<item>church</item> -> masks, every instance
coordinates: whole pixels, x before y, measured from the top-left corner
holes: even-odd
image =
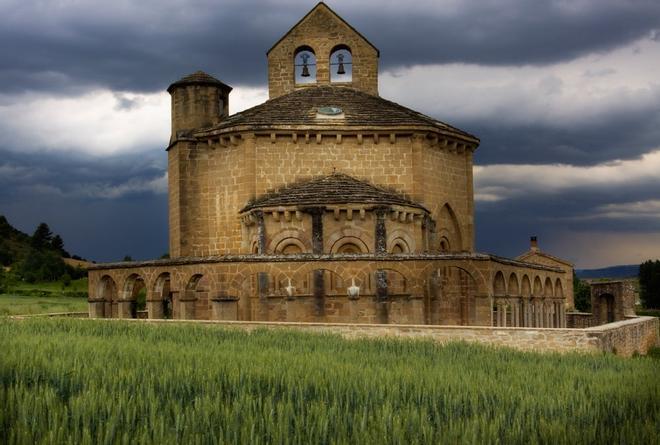
[[[230,86],[200,70],[171,84],[171,135],[168,150],[169,258],[151,261],[98,264],[89,271],[89,314],[95,318],[165,318],[211,320],[540,327],[566,327],[566,309],[573,308],[572,264],[540,251],[534,238],[530,251],[515,260],[474,252],[473,154],[480,142],[477,136],[378,96],[379,49],[324,3],[319,3],[267,51],[269,100],[260,105],[229,116]]]

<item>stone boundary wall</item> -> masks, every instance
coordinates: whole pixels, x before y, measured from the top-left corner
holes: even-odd
[[[595,326],[597,323],[592,313],[580,312],[566,312],[566,326],[569,328],[589,328]]]
[[[627,358],[637,353],[645,356],[652,347],[660,346],[660,318],[643,316],[630,318],[626,320],[584,329],[556,328],[527,328],[460,326],[357,324],[241,321],[136,319],[91,319],[111,322],[116,321],[159,323],[180,323],[214,325],[245,330],[249,332],[256,329],[287,329],[305,332],[337,334],[348,339],[394,337],[398,338],[429,339],[442,343],[457,341],[473,342],[495,346],[509,347],[523,351],[542,352],[576,352],[589,353],[610,352]],[[86,316],[86,314],[71,313],[69,314],[44,314],[50,316]],[[27,318],[30,316],[14,316],[13,319]]]
[[[595,334],[599,341],[599,349],[606,352],[612,352],[618,355],[629,357],[636,353],[645,355],[649,349],[656,346],[660,346],[659,332],[660,324],[660,318],[645,316],[638,317],[634,316],[630,316],[625,320],[597,326],[583,330],[590,334]]]

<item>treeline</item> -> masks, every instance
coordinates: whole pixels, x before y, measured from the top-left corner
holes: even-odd
[[[31,237],[11,226],[4,216],[0,216],[0,263],[3,267],[0,267],[0,274],[5,275],[4,267],[8,267],[10,276],[1,277],[5,281],[10,278],[31,283],[45,281],[56,281],[61,280],[66,285],[73,280],[81,278],[87,275],[87,271],[79,267],[74,267],[65,263],[62,258],[83,259],[76,256],[72,256],[64,249],[64,242],[61,236],[53,233],[46,223],[40,223]]]
[[[639,281],[640,299],[644,307],[648,309],[660,309],[660,260],[649,260],[639,265]]]

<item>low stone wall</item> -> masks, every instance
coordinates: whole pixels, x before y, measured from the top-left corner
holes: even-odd
[[[596,325],[597,323],[592,313],[578,312],[566,312],[566,326],[569,328],[588,328]]]
[[[655,346],[660,346],[659,337],[659,332],[660,323],[658,318],[645,316],[643,317],[629,317],[625,320],[589,328],[584,331],[598,339],[600,350],[628,357],[636,353],[645,355],[649,349]]]
[[[627,357],[637,353],[644,355],[654,346],[660,346],[659,337],[659,319],[654,317],[636,317],[628,320],[585,329],[551,328],[522,328],[459,326],[359,324],[280,322],[188,320],[173,320],[151,319],[144,320],[124,319],[124,321],[155,323],[182,323],[218,325],[250,331],[263,328],[288,329],[306,332],[338,334],[347,339],[392,337],[401,338],[429,339],[442,343],[462,341],[509,347],[524,351],[545,352],[580,352],[589,353],[610,352]],[[103,318],[98,320],[112,322],[120,320]]]

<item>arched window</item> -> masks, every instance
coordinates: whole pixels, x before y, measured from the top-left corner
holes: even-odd
[[[345,45],[337,45],[332,50],[330,54],[329,71],[330,69],[330,81],[333,83],[344,83],[352,81],[352,54],[350,48]]]
[[[359,246],[353,243],[348,243],[341,245],[337,251],[337,253],[344,254],[355,254],[362,253],[362,251]]]
[[[317,66],[316,65],[316,57],[312,48],[308,46],[301,46],[294,52],[294,68],[295,84],[307,84],[316,83]]]
[[[408,253],[411,251],[410,250],[407,243],[401,238],[397,238],[392,242],[391,247],[391,253],[394,254],[399,254]]]
[[[446,237],[442,237],[440,243],[440,251],[443,252],[449,252],[450,250],[450,246],[449,242]]]

